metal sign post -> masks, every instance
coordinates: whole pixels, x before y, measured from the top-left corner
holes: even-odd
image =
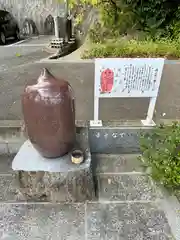
[[[146,98],[150,98],[150,102],[149,107],[147,113],[147,118],[141,121],[143,125],[148,126],[154,126],[153,116],[157,97],[159,89],[162,73],[164,65],[164,59],[160,58],[143,58],[145,59],[139,58],[135,59],[127,58],[110,58],[106,59],[95,59],[95,73],[94,96],[94,120],[90,122],[91,126],[102,126],[102,122],[99,118],[99,98]]]

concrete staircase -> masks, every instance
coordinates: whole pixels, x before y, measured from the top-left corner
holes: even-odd
[[[158,199],[162,197],[161,193],[157,191],[157,189],[154,185],[151,180],[147,175],[142,172],[141,164],[138,159],[138,155],[136,154],[114,155],[112,154],[96,154],[95,157],[98,164],[96,172],[97,172],[98,186],[98,193],[100,201],[118,201],[116,202],[123,201],[153,201]]]
[[[93,160],[93,166],[97,188],[97,192],[98,198],[92,202],[69,204],[58,204],[43,202],[28,202],[18,201],[16,196],[17,191],[14,186],[14,177],[11,168],[12,156],[0,156],[0,198],[1,202],[0,207],[0,239],[10,240],[85,240],[161,240],[180,239],[180,225],[180,213],[177,208],[174,211],[174,197],[170,198],[154,184],[150,177],[146,175],[140,163],[137,159],[137,154],[92,154]]]

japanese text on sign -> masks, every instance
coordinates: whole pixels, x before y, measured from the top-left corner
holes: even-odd
[[[153,97],[157,96],[158,91],[161,77],[164,64],[164,59],[96,59],[95,66],[95,95],[99,97]]]

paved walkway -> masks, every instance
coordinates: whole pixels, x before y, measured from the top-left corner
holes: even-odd
[[[37,239],[48,240],[126,240],[170,240],[174,239],[179,240],[180,230],[178,227],[180,220],[180,214],[177,209],[179,205],[175,202],[173,198],[168,199],[161,190],[156,187],[149,177],[143,173],[139,163],[136,158],[136,155],[106,155],[93,155],[94,161],[97,161],[96,177],[98,181],[99,190],[98,199],[92,202],[71,204],[53,204],[42,202],[36,202],[26,203],[17,201],[14,187],[12,182],[13,176],[10,168],[11,160],[6,157],[1,157],[0,162],[0,184],[1,188],[0,197],[1,204],[0,205],[0,239],[5,240],[33,240]]]
[[[48,44],[52,36],[38,36],[40,37],[35,37],[17,42],[16,43],[12,43],[4,46],[0,46],[0,73],[3,71],[11,71],[13,68],[22,67],[26,65],[30,64],[43,58],[45,58],[51,55],[52,54],[47,53],[44,49]]]
[[[12,119],[10,120],[22,119],[21,102],[21,96],[26,84],[30,84],[35,83],[40,74],[42,68],[47,67],[55,76],[68,80],[74,89],[76,100],[76,120],[89,120],[93,119],[94,71],[94,63],[91,61],[85,61],[79,60],[80,51],[84,46],[73,53],[58,61],[54,60],[46,61],[41,61],[51,55],[46,52],[42,51],[42,45],[37,46],[37,39],[33,39],[29,47],[25,44],[30,44],[25,42],[20,46],[0,47],[0,82],[1,86],[0,91],[0,119]],[[171,119],[180,118],[180,97],[179,99],[180,86],[179,81],[180,69],[178,64],[166,64],[163,73],[158,100],[156,106],[155,118],[160,119],[164,118]],[[145,119],[147,112],[149,100],[147,99],[130,98],[126,99],[120,98],[115,99],[106,99],[100,100],[100,119],[105,120],[113,120],[126,119],[130,120]]]

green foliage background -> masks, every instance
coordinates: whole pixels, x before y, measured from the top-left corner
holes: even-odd
[[[164,57],[170,59],[180,59],[180,0],[68,0],[68,9],[78,9],[79,10],[75,20],[76,29],[81,28],[81,24],[84,20],[83,15],[87,4],[92,6],[98,10],[99,16],[92,27],[89,32],[89,48],[83,56],[86,58],[101,57],[106,57],[110,56],[117,57]],[[57,1],[64,2],[64,0],[55,0]]]
[[[140,139],[140,144],[142,152],[142,156],[141,159],[145,165],[151,168],[151,174],[154,179],[169,189],[175,191],[180,192],[180,125],[177,121],[170,126],[168,125],[161,125],[155,128],[152,132],[148,133],[142,135]]]
[[[100,22],[103,27],[112,31],[119,34],[126,33],[127,29],[133,29],[135,28],[147,32],[152,36],[170,36],[174,37],[179,34],[180,18],[180,4],[179,0],[68,0],[68,7],[73,8],[79,4],[84,5],[89,4],[95,7],[99,10],[100,18]],[[64,0],[56,0],[61,2]]]

